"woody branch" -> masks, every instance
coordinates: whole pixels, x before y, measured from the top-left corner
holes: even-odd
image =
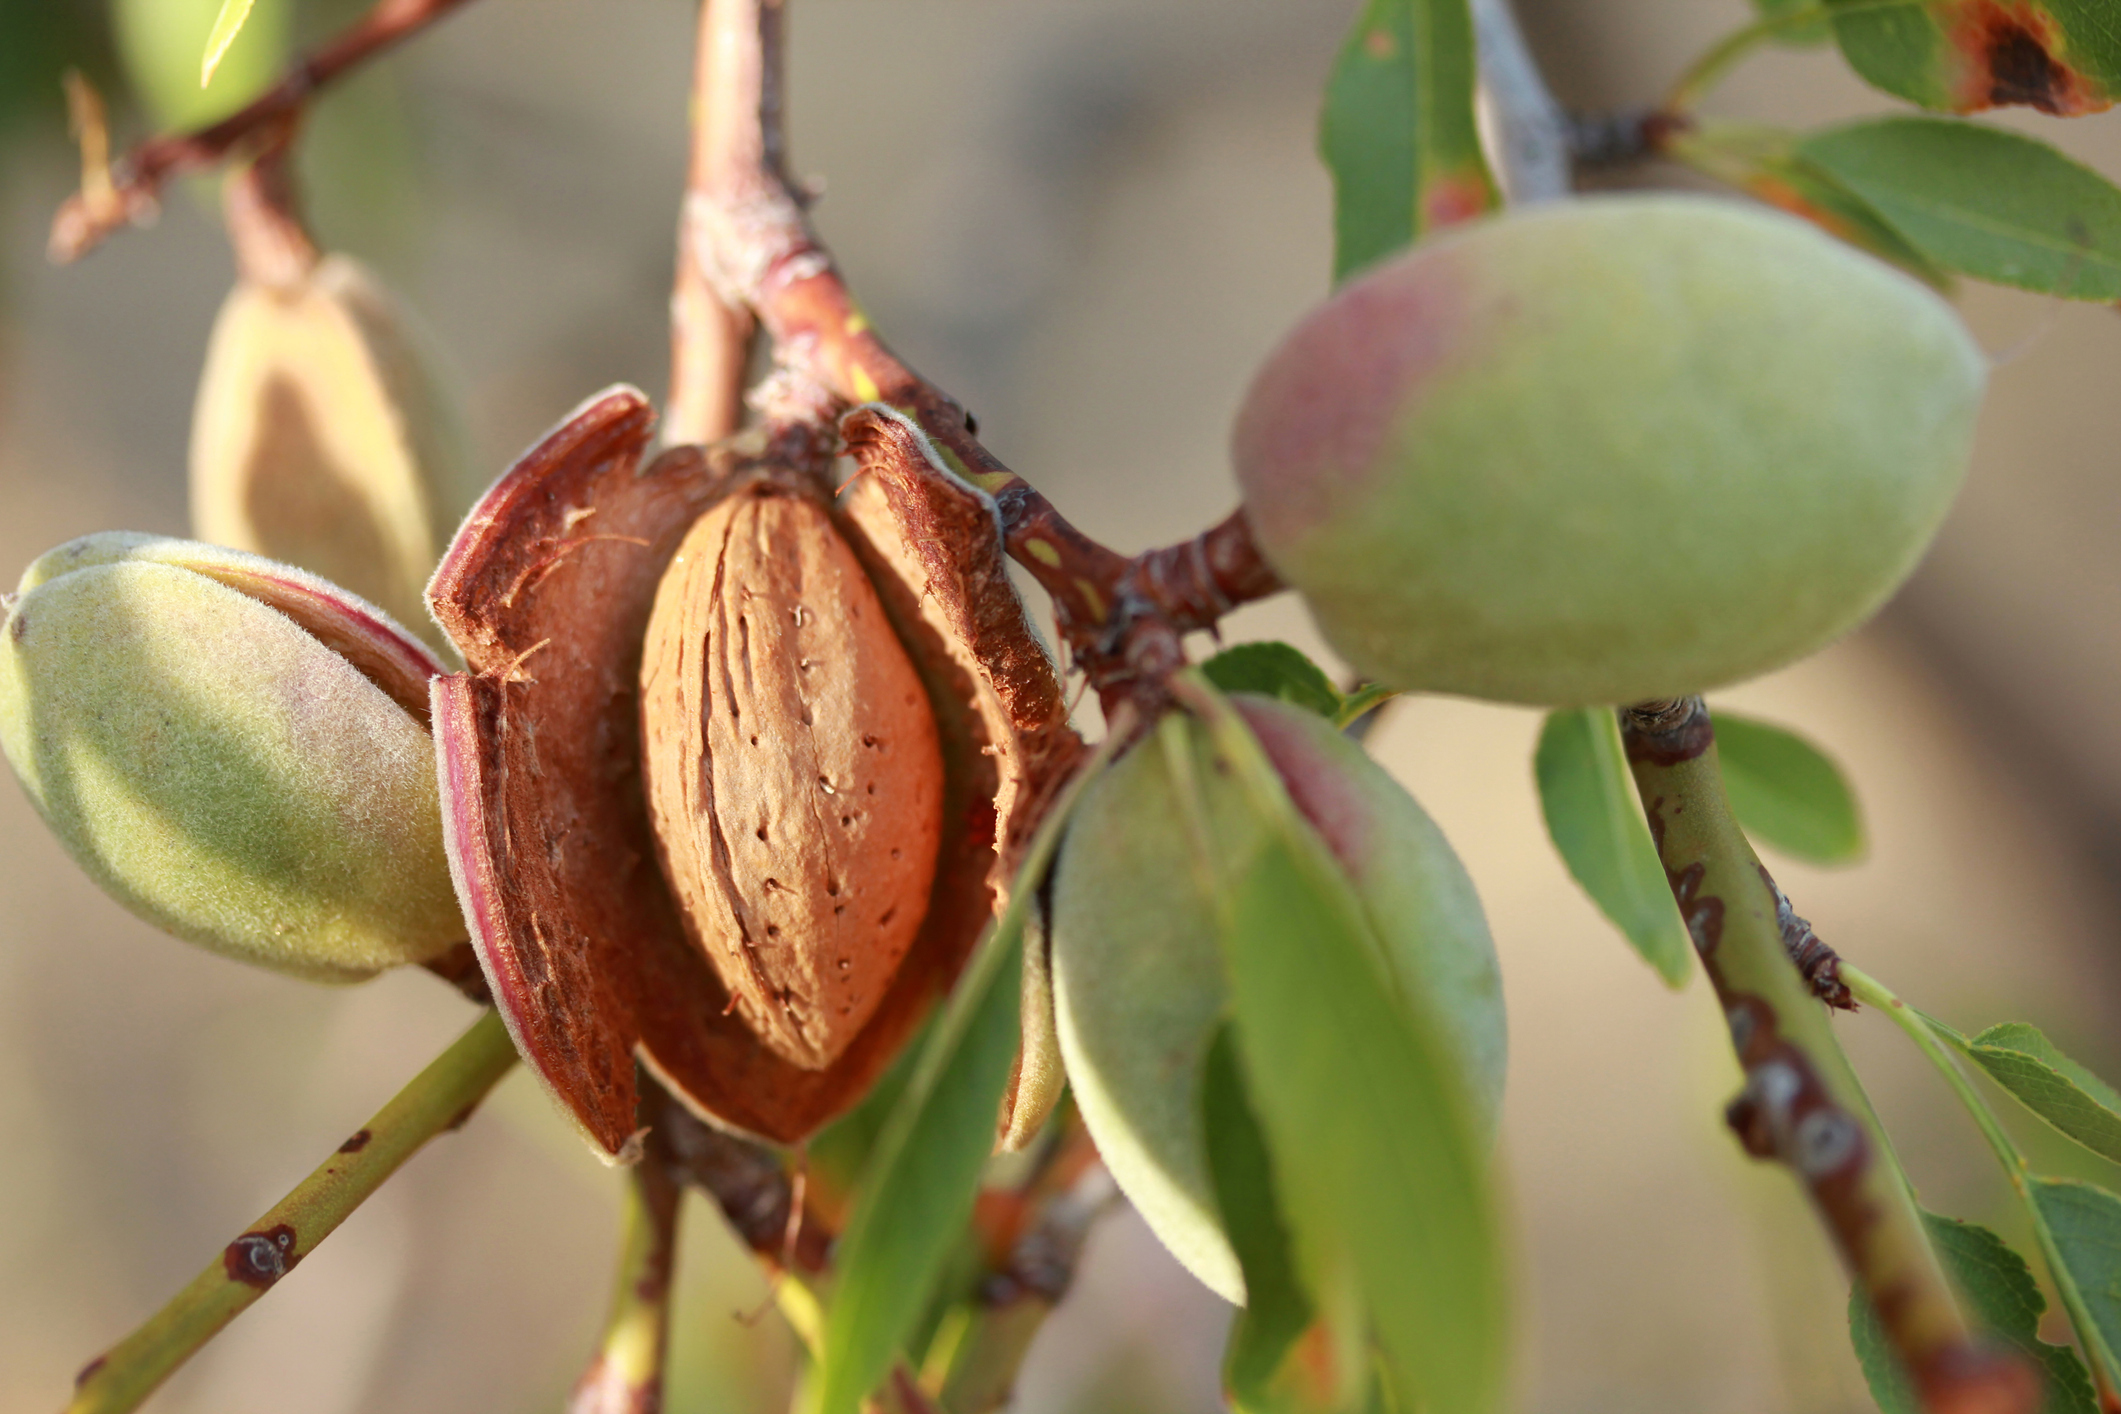
[[[63,203],[54,220],[48,248],[51,259],[64,263],[80,258],[120,227],[151,218],[158,209],[161,189],[171,177],[215,167],[247,145],[286,127],[299,116],[313,94],[349,71],[456,10],[468,0],[380,0],[363,17],[332,40],[296,62],[277,82],[232,115],[191,132],[161,135],[139,145],[113,165],[107,180],[86,180],[83,190]]]
[[[902,433],[882,439],[903,465],[954,476],[983,492],[994,508],[1007,550],[1051,595],[1069,648],[1109,699],[1161,691],[1161,679],[1183,662],[1178,635],[1210,624],[1227,609],[1281,587],[1260,557],[1240,516],[1233,516],[1195,542],[1131,559],[1083,535],[1041,494],[979,443],[976,423],[956,401],[897,358],[874,332],[806,218],[804,196],[786,174],[781,122],[783,5],[775,0],[708,0],[702,24],[703,91],[713,94],[712,150],[697,160],[685,218],[685,263],[703,272],[728,307],[753,310],[785,369],[817,382],[842,404],[882,404],[903,418]]]
[[[1621,712],[1623,742],[1651,833],[1688,931],[1722,1008],[1747,1083],[1726,1116],[1749,1154],[1783,1163],[1804,1186],[1852,1276],[1879,1314],[1889,1342],[1909,1371],[1929,1414],[2030,1414],[2040,1399],[2039,1379],[2019,1358],[1977,1342],[1944,1276],[1903,1173],[1830,1027],[1824,999],[1847,998],[1824,953],[1756,858],[1726,801],[1709,713],[1698,697],[1639,705]]]

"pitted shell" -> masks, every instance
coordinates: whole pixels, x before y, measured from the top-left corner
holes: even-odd
[[[828,1067],[870,1019],[924,921],[941,833],[943,765],[930,701],[865,572],[823,508],[805,497],[768,491],[733,495],[696,521],[659,586],[641,666],[644,774],[663,864],[691,936],[729,989],[744,1020],[772,1051],[806,1070]]]

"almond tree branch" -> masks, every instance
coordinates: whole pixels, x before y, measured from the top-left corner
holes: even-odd
[[[1175,583],[1170,569],[1184,554],[1167,555],[1157,573],[1135,575],[1135,562],[1080,533],[1050,502],[980,445],[975,422],[958,403],[898,359],[874,332],[806,218],[803,197],[786,175],[781,128],[782,6],[778,0],[709,0],[703,49],[711,58],[703,89],[714,94],[717,112],[746,118],[709,124],[714,150],[703,156],[683,221],[688,254],[729,307],[750,307],[773,340],[782,365],[822,386],[845,405],[876,404],[893,414],[899,430],[885,433],[902,465],[923,465],[974,487],[992,504],[1008,552],[1052,595],[1069,647],[1108,698],[1161,691],[1162,679],[1184,660],[1176,641],[1191,620],[1159,621],[1156,588]],[[1190,590],[1194,607],[1259,595],[1279,587],[1250,550],[1251,570]],[[1249,536],[1240,518],[1218,527],[1217,556],[1234,566],[1245,560]]]
[[[1977,1343],[1938,1262],[1906,1179],[1830,1027],[1828,1013],[1794,963],[1783,935],[1787,906],[1728,810],[1708,711],[1698,697],[1641,705],[1621,712],[1624,744],[1649,826],[1681,913],[1725,1016],[1747,1085],[1726,1116],[1750,1155],[1783,1162],[1805,1187],[1854,1278],[1878,1311],[1889,1342],[1910,1372],[1928,1414],[2033,1414],[2042,1395],[2037,1374],[2015,1355]]]
[[[1512,204],[1540,202],[1568,196],[1573,182],[1568,118],[1548,88],[1519,27],[1510,0],[1470,0],[1477,46],[1481,94],[1494,120],[1496,166],[1506,197]]]
[[[427,1067],[291,1193],[232,1242],[190,1284],[142,1326],[82,1370],[65,1414],[117,1414],[137,1408],[164,1380],[307,1255],[429,1139],[464,1122],[517,1058],[515,1047],[497,1013],[489,1011],[455,1043]]]
[[[724,302],[699,260],[691,222],[699,204],[689,200],[681,214],[672,309],[672,358],[670,390],[660,432],[666,445],[707,444],[732,434],[742,422],[744,381],[756,324],[749,308]],[[749,114],[767,104],[778,110],[777,80],[744,54],[724,55],[719,47],[727,32],[713,22],[713,5],[701,0],[690,111],[692,145],[687,180],[688,198],[742,179],[732,166],[779,168],[778,155],[763,152],[764,129]]]
[[[55,218],[47,247],[50,257],[61,264],[80,258],[121,226],[151,218],[158,208],[160,189],[170,177],[215,166],[253,138],[294,118],[315,92],[352,69],[460,7],[467,0],[379,0],[370,11],[344,32],[295,64],[278,82],[236,113],[191,133],[161,135],[138,146],[115,164],[109,184],[97,183],[63,202]]]

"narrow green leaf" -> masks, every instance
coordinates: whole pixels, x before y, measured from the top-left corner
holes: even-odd
[[[1731,807],[1747,833],[1797,858],[1820,864],[1849,863],[1861,856],[1865,843],[1858,808],[1851,788],[1834,762],[1802,738],[1782,728],[1720,710],[1715,715],[1716,739]]]
[[[2121,1378],[2121,1197],[2082,1181],[2032,1178],[2031,1189],[2037,1211],[2050,1232],[2063,1269],[2053,1273],[2058,1285],[2068,1282],[2092,1328],[2087,1331],[2080,1323],[2077,1334],[2111,1375]]]
[[[1393,984],[1352,887],[1324,845],[1297,815],[1258,746],[1235,713],[1219,701],[1204,716],[1219,769],[1233,769],[1261,817],[1260,847],[1249,859],[1215,859],[1227,905],[1218,919],[1245,1085],[1271,1156],[1273,1176],[1309,1291],[1335,1291],[1351,1278],[1402,1406],[1437,1414],[1487,1414],[1501,1406],[1508,1363],[1508,1302],[1498,1220],[1484,1149],[1460,1068],[1442,1028]]]
[[[1244,1273],[1247,1303],[1232,1325],[1224,1368],[1225,1387],[1234,1403],[1244,1407],[1265,1402],[1266,1388],[1312,1317],[1312,1304],[1301,1288],[1273,1184],[1268,1152],[1244,1088],[1230,1028],[1226,1022],[1211,1043],[1204,1066],[1202,1103],[1208,1164],[1223,1225]]]
[[[1851,124],[1807,136],[1797,148],[1801,155],[1870,202],[1894,227],[1938,264],[1977,278],[2063,297],[2110,302],[2121,298],[2121,188],[2036,139],[1979,124],[1948,119],[1897,117]]]
[[[1394,1360],[1407,1403],[1449,1414],[1475,1414],[1499,1407],[1504,1357],[1504,1309],[1495,1217],[1473,1125],[1441,1037],[1417,1027],[1374,964],[1361,917],[1324,860],[1296,840],[1271,839],[1236,886],[1232,924],[1224,935],[1246,1068],[1299,1234],[1314,1233],[1321,1247],[1354,1269],[1380,1344]]]
[[[1901,234],[1870,202],[1797,151],[1798,135],[1787,130],[1744,123],[1705,121],[1672,134],[1665,147],[1671,156],[1700,172],[1742,190],[1768,204],[1812,222],[1833,236],[1895,265],[1940,290],[1949,289],[1952,277]]]
[[[253,5],[253,0],[222,0],[207,41],[201,67],[200,87],[204,88],[209,84],[215,71],[249,16]]]
[[[1475,55],[1467,0],[1368,0],[1328,79],[1319,144],[1335,185],[1335,282],[1408,245],[1432,229],[1493,209],[1498,196],[1480,149],[1474,115]]]
[[[1925,1224],[1945,1266],[1979,1325],[2032,1359],[2042,1371],[2046,1388],[2041,1414],[2098,1414],[2098,1405],[2085,1367],[2071,1348],[2042,1342],[2036,1333],[2046,1304],[2025,1261],[1994,1233],[1972,1224],[1925,1212]],[[1909,1377],[1888,1344],[1876,1313],[1859,1288],[1852,1289],[1848,1311],[1851,1339],[1874,1399],[1885,1414],[1922,1414]]]
[[[2059,1051],[2039,1030],[2025,1023],[2003,1023],[1971,1038],[1933,1021],[1932,1027],[1984,1069],[1988,1075],[2046,1123],[2100,1156],[2121,1164],[2121,1095],[2097,1076]]]
[[[2101,111],[2121,89],[2121,25],[2115,25],[2110,0],[2024,0],[2008,6],[1981,0],[1830,0],[1835,38],[1851,67],[1872,86],[1930,109],[1966,113],[2001,105],[2025,104],[2062,117]]]
[[[1331,719],[1339,715],[1343,699],[1323,670],[1293,645],[1277,641],[1260,641],[1232,645],[1201,664],[1201,671],[1224,693],[1247,692],[1277,698]]]
[[[924,1313],[932,1286],[973,1209],[980,1173],[994,1145],[995,1118],[1017,1046],[1019,926],[992,932],[964,971],[873,1156],[835,1259],[841,1276],[828,1308],[816,1390],[818,1414],[854,1414],[862,1400],[879,1384]]]
[[[1548,832],[1569,871],[1606,916],[1671,987],[1683,986],[1689,975],[1692,949],[1637,801],[1612,711],[1589,708],[1555,711],[1547,717],[1536,752],[1535,767]]]
[[[811,1414],[850,1414],[882,1382],[904,1345],[928,1316],[937,1278],[959,1242],[976,1200],[980,1174],[995,1146],[997,1113],[1021,1039],[1019,974],[1024,937],[1033,902],[1084,789],[1110,762],[1127,732],[1117,720],[1112,731],[1043,817],[1024,858],[1006,910],[964,968],[940,1018],[930,1023],[917,1063],[863,1165],[860,1191],[835,1255],[839,1278],[826,1318],[818,1371],[809,1385]]]

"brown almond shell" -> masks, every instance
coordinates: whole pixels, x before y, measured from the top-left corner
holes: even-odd
[[[723,452],[678,447],[643,465],[654,416],[645,396],[620,386],[590,399],[519,461],[473,510],[429,588],[431,605],[471,671],[435,680],[433,705],[450,861],[492,995],[530,1067],[601,1151],[624,1162],[637,1148],[636,1058],[703,1117],[780,1142],[796,1142],[859,1099],[953,979],[992,912],[997,841],[1017,833],[1016,812],[1046,789],[1026,768],[1073,756],[1061,698],[1047,665],[1050,714],[1041,720],[1021,690],[981,666],[1006,656],[981,645],[957,576],[934,576],[908,541],[918,528],[859,494],[841,519],[935,702],[945,765],[944,829],[927,919],[872,1019],[830,1068],[805,1071],[771,1054],[730,1009],[727,991],[686,935],[658,865],[641,779],[638,675],[646,626],[660,577],[692,522],[730,487],[736,460]],[[1036,720],[1042,748],[1027,750],[1025,726]]]

